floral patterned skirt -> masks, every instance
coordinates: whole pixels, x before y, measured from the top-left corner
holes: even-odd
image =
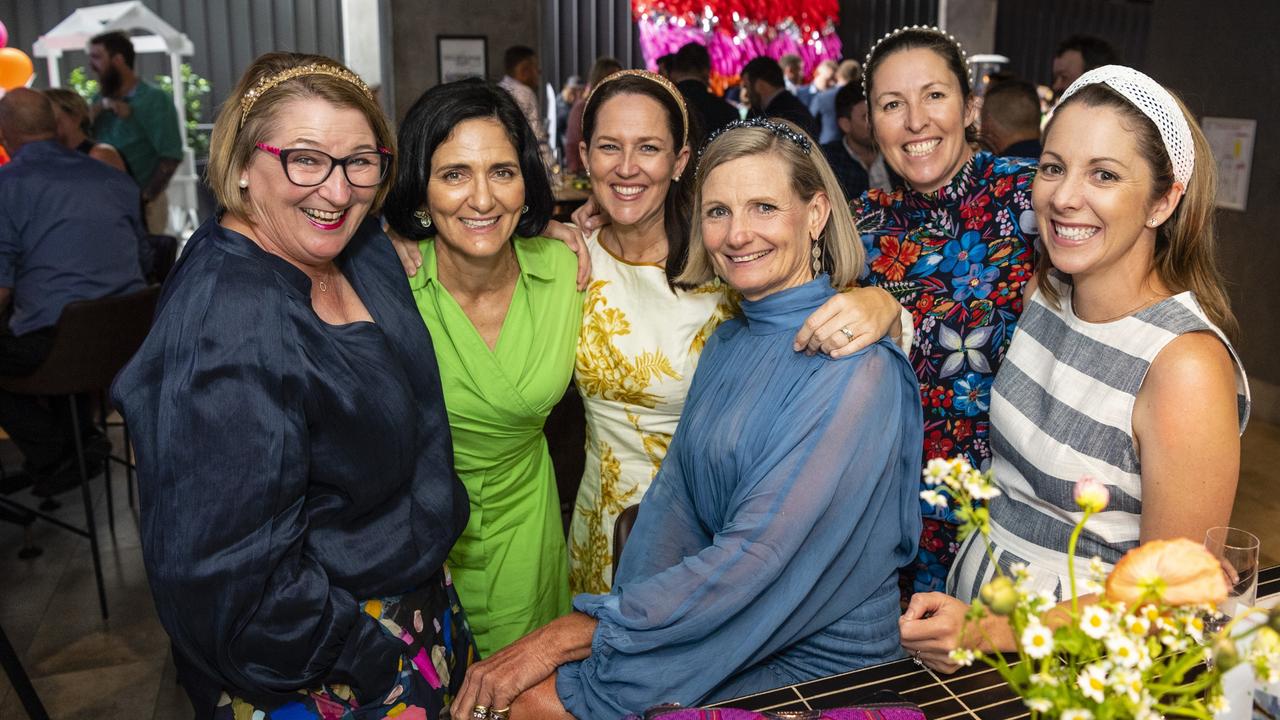
[[[950,569],[955,560],[959,545],[957,538],[957,525],[946,521],[924,518],[918,553],[912,563],[899,571],[899,580],[903,609],[909,602],[912,594],[919,592],[945,592],[947,576]]]
[[[223,692],[214,714],[215,720],[374,720],[385,718],[400,720],[434,720],[447,717],[449,704],[460,688],[467,668],[477,657],[473,636],[446,567],[426,587],[405,595],[367,600],[361,603],[361,610],[378,619],[384,631],[407,644],[401,659],[397,683],[382,704],[359,706],[351,690],[345,685],[326,685],[301,691],[295,696],[276,701],[249,700]]]

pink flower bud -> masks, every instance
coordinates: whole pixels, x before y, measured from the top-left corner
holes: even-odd
[[[1076,482],[1073,493],[1076,504],[1086,511],[1094,513],[1102,511],[1107,505],[1109,501],[1109,491],[1106,485],[1091,476],[1083,476]]]

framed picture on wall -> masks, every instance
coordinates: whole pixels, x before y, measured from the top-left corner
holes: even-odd
[[[443,83],[474,77],[487,78],[487,36],[459,36],[441,35],[437,37],[439,81]]]

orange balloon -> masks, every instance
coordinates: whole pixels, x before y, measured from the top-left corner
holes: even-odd
[[[7,90],[25,86],[32,76],[34,68],[31,59],[22,51],[16,48],[5,47],[0,49],[0,88]]]

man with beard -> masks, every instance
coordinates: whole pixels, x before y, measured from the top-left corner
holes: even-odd
[[[162,90],[141,80],[134,71],[135,52],[131,40],[122,32],[114,31],[92,37],[88,51],[90,64],[100,81],[100,94],[93,106],[95,114],[93,133],[97,140],[114,146],[123,155],[131,175],[140,187],[147,228],[151,234],[165,234],[168,217],[167,187],[182,158],[183,149],[176,109],[170,96]]]

